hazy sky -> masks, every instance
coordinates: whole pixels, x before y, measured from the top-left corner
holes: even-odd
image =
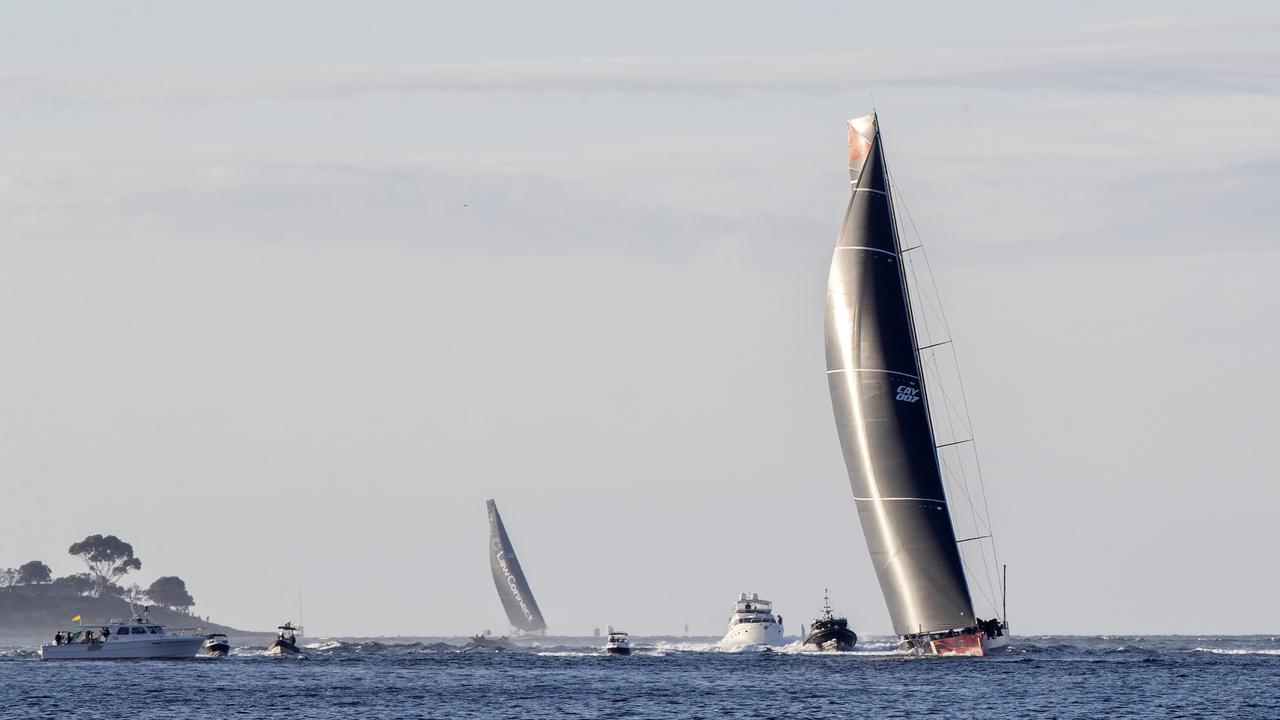
[[[1003,561],[1010,563],[1010,617],[1016,633],[1277,633],[1276,414],[1280,402],[1275,192],[1280,176],[1280,20],[1271,3],[1161,2],[1064,4],[742,3],[4,3],[0,16],[0,567],[43,558],[59,575],[82,569],[65,548],[91,532],[115,533],[133,543],[144,565],[131,581],[181,574],[205,615],[246,629],[294,618],[300,584],[308,631],[329,634],[458,634],[506,626],[487,568],[485,498],[496,497],[552,633],[578,634],[609,622],[637,633],[721,633],[733,598],[748,589],[774,599],[793,632],[817,610],[825,586],[861,633],[888,633],[889,621],[864,545],[834,429],[824,370],[822,320],[827,266],[847,196],[844,119],[878,107],[896,185],[927,245],[961,358]]]

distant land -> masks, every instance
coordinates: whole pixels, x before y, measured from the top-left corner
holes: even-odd
[[[136,584],[125,587],[119,583],[130,573],[141,570],[142,564],[130,544],[113,535],[88,535],[70,546],[68,553],[85,562],[87,572],[54,578],[48,565],[39,560],[28,561],[17,568],[0,569],[0,644],[34,645],[50,640],[57,631],[76,625],[72,618],[79,616],[83,625],[91,626],[115,620],[128,620],[137,611],[149,606],[151,619],[172,629],[201,629],[207,633],[219,632],[246,642],[273,638],[275,633],[246,631],[208,621],[191,612],[195,600],[187,590],[184,581],[178,576],[160,576],[145,589]]]

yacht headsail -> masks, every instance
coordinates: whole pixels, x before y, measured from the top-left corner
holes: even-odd
[[[494,500],[489,499],[487,505],[490,528],[489,559],[495,585],[510,623],[517,630],[527,633],[539,633],[545,631],[547,626],[532,594]]]

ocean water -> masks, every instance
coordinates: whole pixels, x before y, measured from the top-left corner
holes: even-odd
[[[40,662],[32,648],[0,648],[0,717],[9,718],[581,718],[1062,718],[1280,718],[1280,642],[1266,637],[1046,637],[1016,638],[1012,647],[983,659],[916,658],[894,654],[891,643],[873,641],[848,654],[808,653],[793,646],[773,651],[716,652],[709,643],[634,640],[638,648],[631,657],[609,657],[582,641],[557,641],[505,651],[457,649],[433,643],[311,642],[303,659],[264,656],[260,648],[236,648],[228,658],[155,661]]]

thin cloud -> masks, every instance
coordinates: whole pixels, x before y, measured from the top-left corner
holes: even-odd
[[[930,86],[1002,89],[1048,88],[1143,93],[1217,92],[1274,95],[1280,92],[1280,47],[1272,41],[1280,19],[1267,16],[1250,20],[1164,21],[1100,26],[1045,38],[1040,46],[1002,51],[863,52],[844,55],[768,55],[671,59],[638,57],[508,61],[389,67],[359,67],[304,74],[209,78],[65,77],[19,76],[0,77],[0,103],[11,105],[57,101],[91,103],[135,102],[214,103],[264,99],[301,100],[365,95],[443,92],[735,94],[749,92],[826,93],[856,87]]]

